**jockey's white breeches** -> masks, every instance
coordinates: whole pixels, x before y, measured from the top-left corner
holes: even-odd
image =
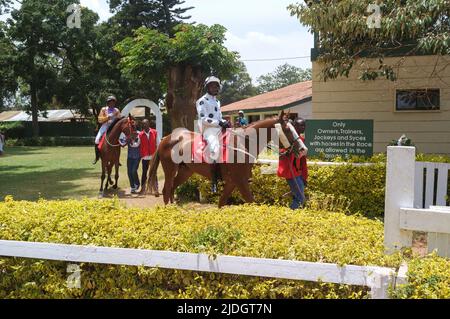
[[[110,124],[108,123],[104,123],[99,130],[95,139],[95,144],[99,144],[101,139],[103,135],[104,134],[106,133],[108,129]]]
[[[204,129],[203,136],[206,141],[207,141],[211,160],[216,161],[219,159],[220,153],[220,144],[219,137],[221,132],[221,128],[211,127]]]

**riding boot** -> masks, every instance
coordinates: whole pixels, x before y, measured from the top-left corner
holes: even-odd
[[[211,191],[213,194],[217,193],[218,174],[218,166],[215,160],[211,167],[212,180],[211,187]]]
[[[93,163],[91,164],[95,165],[98,161],[100,158],[100,150],[98,148],[98,144],[95,144],[95,159]]]

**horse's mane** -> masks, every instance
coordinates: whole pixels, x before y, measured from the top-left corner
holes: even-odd
[[[107,134],[109,134],[118,122],[119,122],[124,119],[122,116],[121,118],[117,118],[112,122],[107,131]]]

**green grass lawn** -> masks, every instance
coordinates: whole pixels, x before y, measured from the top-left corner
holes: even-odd
[[[94,158],[94,152],[93,147],[8,147],[0,158],[0,200],[4,200],[5,195],[10,195],[19,200],[36,200],[40,198],[51,199],[61,199],[89,197],[97,197],[100,186],[101,167],[100,162],[93,166],[92,162]],[[126,169],[126,158],[127,150],[123,149],[121,153],[121,161],[122,165],[120,169],[119,187],[122,192],[129,187]],[[161,181],[161,170],[158,175]],[[141,166],[138,173],[141,175]]]

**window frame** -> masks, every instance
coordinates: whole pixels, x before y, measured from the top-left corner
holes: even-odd
[[[441,90],[440,88],[436,88],[432,87],[434,88],[428,88],[412,89],[408,88],[402,89],[396,89],[394,93],[394,112],[397,113],[418,113],[416,112],[423,113],[423,112],[430,113],[437,113],[442,111],[441,106]],[[398,93],[403,92],[407,91],[437,91],[438,104],[436,108],[417,108],[417,99],[416,102],[416,108],[406,109],[399,109],[398,106]]]

